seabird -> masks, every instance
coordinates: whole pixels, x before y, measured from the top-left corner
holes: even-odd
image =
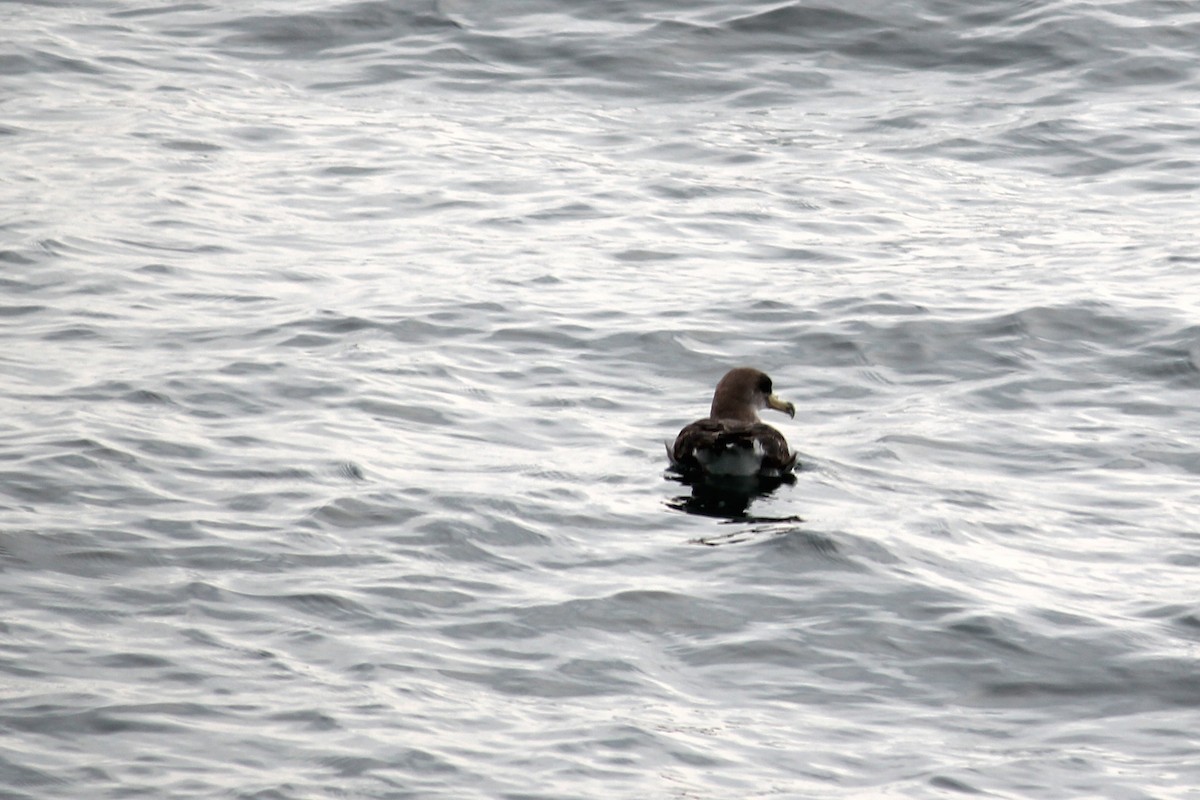
[[[755,368],[740,367],[728,371],[716,386],[709,416],[685,426],[667,452],[673,468],[683,473],[701,476],[779,478],[789,474],[796,464],[796,454],[791,453],[783,434],[759,420],[757,410],[769,408],[784,412],[794,418],[794,405],[775,396],[771,378]]]

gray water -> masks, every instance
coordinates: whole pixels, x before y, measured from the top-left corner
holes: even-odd
[[[154,5],[93,1],[0,4],[0,795],[4,798],[1069,798],[1200,798],[1200,489],[1200,81],[1200,9],[1188,2],[590,2],[274,2]],[[738,363],[766,369],[797,417],[772,416],[804,463],[796,482],[721,514],[667,474],[662,442],[706,411],[715,380]]]

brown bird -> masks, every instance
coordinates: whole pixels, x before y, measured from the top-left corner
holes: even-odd
[[[789,474],[796,465],[796,454],[791,453],[783,434],[759,420],[757,410],[769,408],[784,412],[794,418],[794,405],[775,396],[771,378],[759,370],[747,367],[731,369],[718,383],[714,393],[709,417],[696,421],[682,428],[668,454],[672,467],[687,475],[777,478]]]

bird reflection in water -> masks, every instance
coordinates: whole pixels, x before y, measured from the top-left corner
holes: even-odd
[[[710,476],[696,477],[668,473],[667,478],[690,487],[691,495],[680,495],[666,502],[669,508],[690,514],[744,523],[793,523],[803,521],[799,516],[776,517],[753,515],[750,511],[750,506],[755,500],[770,496],[782,485],[795,483],[795,476],[790,474],[770,479],[758,477],[732,478],[726,477],[717,479]]]

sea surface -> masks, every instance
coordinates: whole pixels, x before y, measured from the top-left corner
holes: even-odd
[[[624,1],[508,0],[0,3],[0,799],[157,798],[317,799],[875,798],[1200,799],[1200,5],[1179,0]],[[797,416],[767,415],[800,454],[795,484],[715,504],[667,472],[663,442],[707,411],[715,380],[736,364],[763,368]]]

